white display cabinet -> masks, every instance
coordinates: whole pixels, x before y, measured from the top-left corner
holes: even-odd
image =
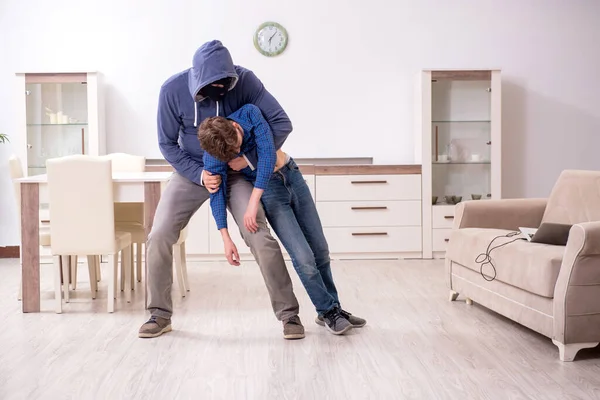
[[[464,201],[482,201],[501,198],[501,79],[499,70],[424,70],[419,75],[417,87],[416,118],[416,160],[422,164],[422,192],[423,258],[442,257],[451,232],[455,204]]]
[[[104,128],[104,107],[101,75],[96,72],[86,72],[82,73],[16,73],[17,120],[20,131],[17,137],[19,144],[19,155],[24,165],[27,175],[43,174],[46,170],[46,159],[76,154],[101,155],[106,153],[106,142]]]

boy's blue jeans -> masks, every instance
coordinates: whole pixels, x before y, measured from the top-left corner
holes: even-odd
[[[340,307],[337,291],[332,277],[328,245],[324,235],[320,219],[309,189],[295,161],[291,160],[272,176],[267,189],[262,196],[262,204],[270,224],[290,256],[294,267],[300,279],[317,311],[321,315],[335,307]]]

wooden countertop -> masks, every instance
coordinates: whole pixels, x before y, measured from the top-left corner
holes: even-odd
[[[313,175],[400,175],[421,174],[421,165],[412,164],[408,165],[379,165],[375,164],[357,165],[329,165],[307,164],[298,164],[302,174]],[[169,172],[174,169],[169,165],[148,165],[145,171],[154,171]]]

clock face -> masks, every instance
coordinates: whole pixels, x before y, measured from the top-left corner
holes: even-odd
[[[275,56],[281,54],[285,49],[287,45],[288,39],[287,31],[280,25],[276,23],[268,22],[261,25],[257,30],[255,34],[254,41],[255,46],[260,53],[266,56]]]

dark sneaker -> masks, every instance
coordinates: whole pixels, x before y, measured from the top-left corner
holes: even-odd
[[[283,321],[283,331],[284,339],[292,340],[299,339],[303,339],[305,336],[305,332],[304,327],[301,322],[299,316],[293,316],[287,320]]]
[[[159,317],[152,316],[147,322],[142,325],[139,331],[139,338],[152,338],[157,337],[163,334],[172,330],[171,324],[171,320]]]
[[[352,324],[343,316],[339,308],[334,308],[323,315],[323,320],[327,329],[332,333],[336,335],[341,335],[345,333],[353,328]]]
[[[341,310],[341,314],[351,323],[354,328],[360,328],[365,326],[367,322],[364,318],[357,317],[348,312],[344,310]],[[325,326],[325,323],[322,316],[318,316],[314,319],[316,323],[321,326]]]

